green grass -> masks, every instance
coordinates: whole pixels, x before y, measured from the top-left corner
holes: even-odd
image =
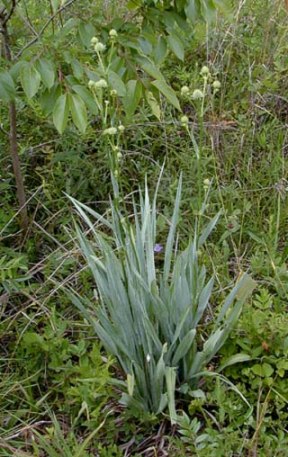
[[[190,137],[180,123],[180,118],[162,100],[163,120],[158,123],[144,111],[135,117],[135,123],[126,127],[120,169],[120,183],[128,211],[132,193],[144,184],[145,175],[152,190],[164,160],[165,167],[158,195],[159,243],[165,241],[180,170],[183,174],[181,217],[179,224],[179,246],[183,249],[194,230],[195,218],[199,218],[203,225],[221,209],[222,218],[200,254],[209,272],[215,275],[216,292],[222,298],[241,273],[248,270],[257,281],[258,287],[253,299],[246,305],[235,329],[217,357],[209,365],[211,373],[232,356],[241,353],[249,354],[250,360],[224,369],[223,373],[237,388],[253,408],[252,412],[230,386],[212,376],[201,380],[201,391],[179,404],[183,417],[179,428],[172,428],[165,418],[148,415],[136,418],[119,404],[121,393],[110,381],[114,376],[123,381],[123,374],[116,363],[107,356],[82,317],[78,315],[59,285],[68,285],[84,296],[93,299],[93,283],[73,236],[72,207],[64,191],[103,214],[109,207],[110,180],[108,154],[99,135],[92,126],[81,140],[71,128],[60,139],[45,120],[35,120],[29,106],[21,111],[20,134],[23,139],[23,164],[30,203],[31,225],[27,238],[21,239],[17,226],[15,194],[8,157],[1,157],[0,218],[1,245],[0,284],[1,315],[0,330],[1,361],[0,404],[0,456],[37,455],[41,456],[59,455],[59,445],[68,455],[97,455],[104,457],[161,455],[162,449],[175,456],[288,457],[287,410],[288,395],[287,380],[288,369],[287,264],[286,228],[288,220],[287,197],[287,123],[288,113],[287,86],[287,16],[280,2],[267,1],[243,2],[235,21],[221,19],[211,26],[206,40],[204,27],[198,26],[197,39],[192,40],[183,63],[171,59],[163,71],[178,94],[182,85],[201,88],[202,80],[199,74],[202,65],[208,65],[212,75],[222,83],[216,97],[206,96],[203,129],[197,127],[197,106],[182,98],[181,102],[201,152],[198,161]],[[205,197],[209,206],[207,215],[201,215],[201,206]],[[0,139],[1,150],[8,144],[4,134]],[[26,135],[35,124],[35,133]],[[208,188],[204,184],[205,179],[211,180]]]

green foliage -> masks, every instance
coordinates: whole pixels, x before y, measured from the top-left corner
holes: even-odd
[[[18,57],[12,65],[8,62],[4,62],[8,69],[0,74],[0,95],[4,102],[16,98],[16,87],[19,81],[29,103],[37,93],[43,112],[47,115],[53,114],[53,122],[60,134],[65,130],[70,113],[75,126],[81,133],[85,133],[88,124],[87,109],[93,113],[100,107],[99,102],[95,103],[93,96],[86,91],[87,77],[93,81],[103,78],[108,81],[110,89],[116,91],[120,101],[125,98],[123,105],[127,117],[131,118],[140,102],[145,100],[145,94],[150,92],[158,98],[161,93],[177,110],[181,110],[179,102],[173,89],[166,81],[159,68],[165,57],[169,48],[177,58],[183,61],[186,38],[183,29],[187,34],[191,29],[190,21],[194,22],[200,19],[209,20],[223,2],[207,0],[190,1],[173,5],[169,4],[165,5],[161,2],[140,2],[134,5],[142,23],[140,27],[134,23],[115,18],[110,25],[112,30],[107,34],[107,24],[100,28],[101,20],[95,22],[93,15],[85,21],[65,15],[64,22],[61,12],[66,3],[54,2],[52,6],[53,14],[50,28],[44,23],[38,37],[31,39],[28,30],[22,35],[22,49],[18,50]],[[90,57],[87,63],[87,52],[91,39],[98,49],[99,65],[95,72],[91,68],[93,58]],[[27,15],[28,11],[22,10],[21,5],[14,10],[10,20],[12,25]],[[109,64],[105,65],[101,56],[102,52],[108,54]],[[64,50],[66,45],[73,35],[72,50]],[[94,37],[96,29],[105,43],[100,42],[98,38]],[[32,27],[37,27],[40,20],[35,18]],[[42,45],[42,34],[45,34],[45,50]],[[60,18],[60,26],[54,21],[54,16]],[[156,116],[156,111],[152,107],[152,113]],[[149,81],[148,76],[152,77],[155,81]],[[146,73],[141,75],[139,68]],[[159,38],[159,30],[163,31]],[[131,94],[126,98],[127,91]],[[91,13],[87,7],[87,14]]]
[[[60,425],[56,417],[53,417],[53,425],[49,430],[49,435],[43,436],[37,433],[36,436],[36,441],[33,446],[37,455],[44,450],[47,457],[58,457],[60,453],[64,457],[88,457],[94,455],[87,451],[88,446],[89,448],[90,443],[104,425],[104,421],[84,439],[83,443],[79,443],[78,440],[73,431],[69,432],[68,436],[64,435]]]
[[[24,254],[20,254],[10,249],[5,248],[0,250],[0,293],[8,292],[11,289],[13,289],[13,284],[20,282],[25,280],[25,273],[28,271],[27,258]],[[26,279],[29,279],[29,275],[27,275]]]
[[[120,456],[160,455],[214,457],[239,456],[282,457],[287,455],[287,242],[287,100],[287,15],[283,1],[232,2],[236,12],[231,23],[218,14],[216,26],[201,19],[188,25],[183,8],[188,2],[163,2],[134,2],[135,9],[127,11],[128,2],[79,0],[59,13],[60,1],[44,2],[20,1],[8,25],[13,62],[11,66],[1,55],[0,94],[0,187],[0,304],[0,372],[0,456],[46,455],[45,446],[62,455],[61,446],[73,454],[90,434],[101,425],[107,413],[106,421],[83,452],[89,455]],[[60,284],[68,284],[82,296],[88,296],[98,309],[98,298],[93,298],[94,281],[71,236],[71,211],[64,192],[104,214],[111,189],[110,172],[116,172],[121,196],[133,194],[143,183],[146,175],[150,186],[156,183],[163,160],[165,169],[158,195],[157,243],[167,240],[167,228],[175,198],[179,172],[183,171],[183,182],[177,251],[182,252],[195,229],[195,216],[202,225],[207,218],[221,209],[223,214],[211,235],[198,253],[199,261],[207,266],[207,278],[215,274],[215,288],[208,311],[200,324],[197,340],[200,350],[213,328],[212,314],[235,279],[248,268],[259,283],[257,293],[243,311],[233,331],[201,377],[198,388],[177,390],[177,426],[170,429],[167,421],[160,422],[159,416],[124,408],[118,403],[119,389],[125,389],[123,374],[115,362],[105,359],[100,344],[61,291]],[[20,233],[15,208],[15,191],[12,168],[6,151],[9,141],[8,102],[16,99],[19,153],[29,201],[30,225],[26,238]],[[53,124],[53,109],[61,95],[67,95],[68,122],[60,138]],[[152,83],[163,78],[179,99],[185,122],[179,121],[177,110]],[[105,79],[107,87],[102,89],[103,115],[99,109],[88,83]],[[95,36],[107,47],[101,55],[104,74],[90,40]],[[77,115],[74,94],[82,99],[87,111],[87,123],[84,137],[85,114]],[[164,259],[163,252],[154,253],[157,279],[161,276]],[[27,97],[31,88],[22,67],[30,72],[38,90],[32,98]],[[105,242],[115,248],[110,229],[103,227]],[[63,437],[58,439],[51,417],[55,414]],[[101,134],[110,127],[116,127],[118,134],[111,136]],[[201,69],[204,64],[209,70],[206,87]],[[53,12],[57,13],[42,35],[41,30]],[[202,90],[203,98],[193,99],[194,90]],[[221,88],[214,92],[214,81],[221,81]],[[109,30],[116,30],[113,47]],[[111,388],[111,374],[119,383]],[[95,256],[101,253],[92,239]],[[109,101],[105,125],[105,100]],[[38,439],[37,430],[44,439],[43,446]],[[26,47],[37,35],[39,40]],[[124,215],[131,214],[129,203]],[[0,7],[12,5],[5,0]],[[252,406],[248,411],[244,399]],[[207,206],[203,215],[203,199]],[[125,125],[124,133],[117,129]]]
[[[28,423],[33,419],[33,415],[44,417],[55,408],[71,418],[72,427],[81,425],[91,431],[98,427],[103,420],[102,410],[112,393],[110,382],[110,374],[111,360],[103,359],[99,344],[94,341],[92,345],[86,337],[86,332],[73,328],[71,323],[66,317],[65,321],[55,310],[51,310],[48,323],[44,320],[39,322],[39,328],[31,328],[31,321],[38,317],[29,312],[30,326],[27,330],[27,323],[18,320],[18,325],[13,324],[13,319],[8,320],[10,327],[9,333],[10,339],[6,342],[7,322],[3,321],[0,327],[0,335],[3,351],[10,354],[10,360],[3,359],[1,365],[6,364],[7,371],[2,373],[2,379],[0,387],[1,395],[5,395],[6,389],[9,389],[9,397],[1,403],[0,413],[1,435],[7,436],[22,423]],[[22,379],[21,386],[17,381],[18,377]],[[15,343],[13,338],[17,339]]]
[[[152,204],[150,202],[147,185],[145,189],[145,197],[140,191],[140,208],[133,201],[133,226],[128,221],[128,217],[120,212],[115,204],[111,203],[112,222],[108,221],[84,205],[72,200],[83,219],[88,225],[94,236],[94,241],[90,244],[84,233],[77,229],[77,233],[82,251],[90,267],[100,296],[101,306],[96,312],[99,322],[94,319],[90,311],[85,309],[78,297],[72,295],[72,300],[91,324],[107,350],[116,357],[127,377],[128,395],[123,395],[123,401],[137,409],[158,413],[164,410],[168,404],[171,420],[176,420],[175,401],[175,389],[184,385],[195,386],[203,370],[223,345],[239,316],[243,304],[254,288],[254,282],[245,275],[232,290],[219,310],[210,334],[204,343],[200,344],[199,325],[209,305],[214,282],[212,278],[207,282],[205,266],[199,266],[197,253],[218,221],[219,214],[214,217],[200,234],[196,235],[183,252],[174,252],[181,191],[181,180],[180,180],[170,227],[164,250],[163,264],[157,269],[157,258],[155,254],[157,235],[156,191]],[[95,230],[93,223],[88,218],[89,213],[112,231],[114,245],[108,244],[100,230]],[[94,242],[100,252],[100,256],[95,251]]]

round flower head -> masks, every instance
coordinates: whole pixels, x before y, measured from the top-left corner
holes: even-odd
[[[89,80],[88,85],[89,88],[92,89],[94,88],[95,82],[93,80]]]
[[[91,45],[95,45],[99,42],[98,38],[94,36],[95,37],[92,37],[91,41]]]
[[[117,31],[115,29],[111,29],[109,32],[109,36],[112,38],[116,38],[118,35]]]
[[[188,95],[190,91],[188,85],[187,87],[186,85],[182,87],[181,90],[181,95],[183,96]]]
[[[110,95],[113,97],[117,96],[118,93],[117,90],[113,89],[110,91]]]
[[[208,76],[209,74],[209,68],[207,66],[203,66],[200,72],[201,75],[204,76]]]
[[[183,115],[185,116],[182,116],[180,120],[182,125],[184,126],[188,125],[189,120],[187,116]]]
[[[95,51],[100,53],[105,51],[106,47],[103,43],[99,42],[97,42],[94,47],[94,49]]]
[[[100,80],[94,83],[94,87],[97,89],[101,88],[102,89],[107,88],[108,86],[106,80],[102,79],[100,79]]]
[[[192,99],[196,100],[201,99],[205,96],[204,95],[202,91],[198,89],[196,89],[193,91],[192,98]]]
[[[118,129],[120,133],[123,133],[125,131],[125,127],[123,125],[119,125]]]
[[[221,81],[215,80],[212,85],[213,89],[218,90],[221,88],[221,83],[219,82]]]
[[[211,182],[207,177],[205,180],[204,178],[203,185],[204,190],[208,190],[211,184]]]
[[[108,128],[103,131],[103,135],[110,135],[108,136],[116,135],[117,133],[117,128],[113,127],[109,127],[111,128]]]

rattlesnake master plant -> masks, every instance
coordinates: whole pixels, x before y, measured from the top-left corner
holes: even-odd
[[[176,420],[175,401],[175,391],[185,384],[194,388],[205,367],[222,346],[238,318],[244,302],[253,289],[254,283],[248,275],[243,275],[219,309],[215,309],[216,317],[209,336],[203,344],[204,335],[199,332],[199,324],[208,306],[213,287],[213,278],[207,279],[205,266],[199,265],[197,252],[217,223],[219,214],[212,219],[199,236],[195,235],[184,251],[178,252],[175,248],[176,230],[179,212],[181,185],[180,179],[176,196],[174,210],[166,243],[163,247],[163,264],[158,268],[155,264],[155,251],[160,250],[157,241],[157,215],[156,206],[157,188],[153,201],[150,200],[146,184],[144,195],[139,192],[139,209],[133,201],[133,213],[128,217],[120,212],[115,204],[111,203],[111,217],[109,221],[81,203],[71,199],[82,218],[89,226],[93,239],[89,238],[77,226],[77,232],[81,248],[93,274],[99,297],[99,304],[88,304],[74,294],[71,299],[89,321],[108,352],[116,357],[127,377],[128,393],[123,395],[123,402],[139,409],[155,413],[163,411],[168,405],[172,421]],[[95,227],[88,214],[105,226],[106,235]],[[107,241],[107,229],[112,237],[112,243]]]

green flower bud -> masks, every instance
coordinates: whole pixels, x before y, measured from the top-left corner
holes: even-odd
[[[113,97],[117,96],[118,94],[117,90],[113,89],[110,91],[110,95]]]
[[[189,87],[185,85],[185,87],[184,85],[181,89],[181,95],[184,96],[189,95],[190,89],[189,91]]]
[[[106,81],[107,80],[101,79],[100,80],[94,83],[94,87],[97,89],[104,89],[108,87],[108,85]]]
[[[112,38],[116,38],[118,35],[117,31],[115,29],[111,29],[109,32],[109,36]]]
[[[96,83],[92,80],[89,80],[88,85],[89,89],[93,89],[95,84]]]
[[[201,75],[204,76],[208,76],[210,72],[209,73],[209,68],[207,66],[203,66],[200,72]]]
[[[187,126],[189,121],[189,120],[187,116],[182,116],[180,120],[182,125],[183,126]]]
[[[103,131],[103,135],[105,135],[112,136],[117,134],[117,128],[113,127],[109,127],[111,128],[108,128]]]
[[[106,47],[103,43],[99,42],[97,42],[94,47],[94,50],[97,52],[101,53],[105,51]]]
[[[213,89],[218,90],[221,88],[221,83],[219,82],[221,81],[215,80],[212,85]]]
[[[92,37],[91,41],[91,45],[95,45],[99,42],[98,38],[94,36],[95,37]]]
[[[119,125],[118,128],[119,132],[122,133],[125,131],[125,127],[123,125]]]
[[[196,89],[193,91],[192,98],[194,100],[202,99],[204,96],[203,92],[201,90],[197,89]]]

